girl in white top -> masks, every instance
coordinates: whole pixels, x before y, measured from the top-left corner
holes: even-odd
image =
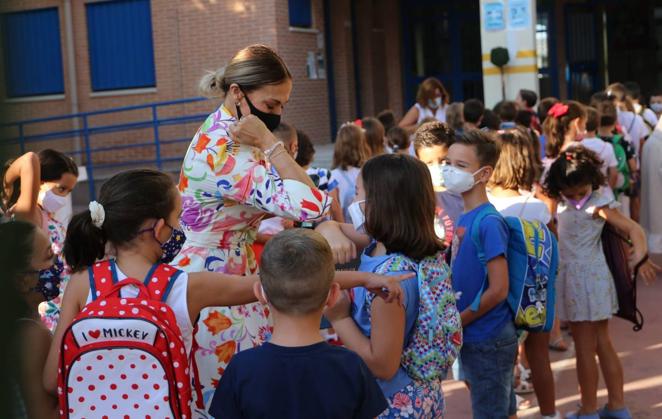
[[[536,162],[532,143],[527,135],[519,130],[508,130],[498,135],[497,140],[500,145],[500,155],[489,183],[488,199],[503,216],[512,216],[531,221],[538,221],[544,224],[550,224],[551,215],[546,204],[534,197],[531,191],[540,165]],[[530,367],[530,373],[543,418],[556,416],[554,379],[551,368],[548,348],[550,333],[529,333],[524,343],[524,348]],[[529,371],[522,367],[520,379],[522,383],[527,382]]]
[[[345,123],[340,128],[337,134],[336,139],[333,158],[332,176],[338,183],[337,187],[344,219],[349,220],[348,206],[353,202],[356,189],[356,180],[362,166],[369,158],[370,152],[363,129],[354,123]]]
[[[156,263],[168,263],[176,256],[184,241],[178,224],[182,209],[182,198],[169,175],[153,170],[132,170],[117,175],[108,180],[101,188],[99,202],[91,202],[89,210],[75,215],[70,223],[64,249],[65,256],[74,273],[64,295],[60,320],[57,326],[44,371],[44,388],[55,394],[57,383],[59,351],[64,333],[75,317],[91,299],[87,268],[103,257],[107,244],[115,250],[118,279],[133,278],[144,278]],[[257,275],[247,277],[209,272],[186,273],[182,272],[175,282],[165,302],[173,309],[186,348],[190,352],[194,323],[201,310],[206,307],[248,304],[257,301],[253,291],[255,283],[259,280]],[[370,288],[386,286],[393,294],[393,298],[399,298],[400,290],[396,283],[386,277],[347,272],[337,275],[335,279],[344,287],[360,286],[368,281]],[[121,289],[122,296],[131,298],[137,296],[137,289],[130,285]]]
[[[398,125],[406,130],[409,134],[413,134],[417,127],[427,118],[434,118],[441,122],[446,122],[446,110],[447,106],[450,101],[450,96],[440,81],[434,77],[430,77],[423,81],[419,87],[416,99],[416,103],[410,108]]]

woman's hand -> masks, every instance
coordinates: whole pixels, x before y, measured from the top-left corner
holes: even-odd
[[[339,227],[337,223],[332,221],[328,221],[320,224],[315,230],[321,234],[326,239],[330,246],[333,253],[335,262],[339,264],[349,263],[357,257],[357,252],[355,243],[346,236]]]
[[[244,116],[235,124],[229,127],[228,132],[233,141],[238,143],[255,147],[264,151],[277,142],[275,136],[269,131],[264,123],[257,117],[251,114]]]
[[[371,273],[366,273],[367,276],[365,288],[374,293],[386,301],[387,303],[396,302],[401,305],[404,303],[404,295],[400,283],[401,281],[415,277],[415,272],[410,272],[405,274],[388,276]]]
[[[351,300],[350,299],[347,291],[341,291],[340,295],[336,303],[332,306],[327,307],[324,311],[324,316],[332,323],[349,317],[350,315]]]

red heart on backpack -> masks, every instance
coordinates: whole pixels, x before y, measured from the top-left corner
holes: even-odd
[[[88,332],[90,336],[96,339],[99,338],[100,334],[100,330],[92,330]]]

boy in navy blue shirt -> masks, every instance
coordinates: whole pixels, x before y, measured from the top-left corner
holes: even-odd
[[[274,331],[271,340],[260,347],[240,352],[234,356],[224,373],[216,390],[209,412],[215,417],[224,419],[245,418],[280,418],[297,419],[320,418],[336,419],[355,418],[375,418],[388,407],[385,397],[368,368],[358,355],[346,349],[327,344],[320,335],[319,326],[324,307],[333,305],[338,298],[340,291],[338,283],[332,282],[334,277],[334,262],[330,247],[322,236],[310,230],[292,229],[279,233],[266,244],[261,261],[261,285],[256,283],[255,294],[261,302],[269,305],[273,315]]]
[[[473,130],[466,132],[451,145],[441,173],[447,190],[463,194],[465,212],[460,216],[453,247],[454,260],[452,266],[453,287],[459,295],[457,303],[462,319],[464,335],[464,344],[460,354],[460,364],[470,388],[474,418],[506,418],[517,413],[512,383],[513,369],[517,352],[517,338],[511,312],[506,302],[509,284],[506,256],[509,236],[507,224],[500,215],[490,215],[483,218],[478,225],[473,225],[477,217],[489,204],[486,192],[486,184],[490,178],[498,158],[499,151],[496,143],[488,132]],[[484,254],[486,264],[481,263],[471,233],[473,228],[478,228],[480,245]],[[471,307],[482,287],[483,291],[476,311]]]

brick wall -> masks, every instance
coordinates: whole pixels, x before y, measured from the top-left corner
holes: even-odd
[[[307,132],[316,143],[330,142],[330,129],[327,79],[311,80],[306,75],[307,51],[325,52],[318,48],[318,36],[324,37],[324,11],[322,0],[312,0],[314,32],[290,31],[287,0],[208,1],[204,0],[151,0],[156,88],[147,92],[121,92],[103,95],[95,94],[91,87],[85,5],[83,1],[71,0],[72,13],[78,111],[82,112],[198,96],[197,83],[204,72],[225,65],[236,51],[251,43],[262,43],[275,47],[287,63],[294,77],[293,91],[283,119]],[[359,0],[362,14],[371,16],[370,23],[359,32],[361,51],[369,51],[375,39],[381,39],[379,62],[373,66],[374,54],[361,53],[362,105],[365,114],[379,112],[374,103],[386,103],[397,112],[401,112],[401,91],[399,53],[399,30],[385,30],[376,38],[371,35],[373,27],[393,27],[387,18],[399,23],[399,17],[390,15],[398,11],[398,0],[371,1]],[[350,0],[328,0],[330,2],[337,119],[339,123],[356,118],[354,68],[350,19]],[[63,98],[45,101],[5,101],[5,118],[10,121],[72,113],[72,102],[67,57],[63,0],[6,0],[0,3],[0,13],[49,7],[59,7],[65,93]],[[94,137],[93,147],[97,147],[153,141],[153,132],[150,128],[128,132],[121,132]],[[98,153],[95,162],[153,158],[154,146]],[[159,117],[174,116],[190,113],[209,113],[218,106],[219,100],[211,100],[194,104],[173,106],[159,111]],[[140,120],[151,116],[149,110],[94,117],[90,119],[90,126],[96,126]],[[191,138],[199,124],[176,127],[162,127],[159,132],[161,139]],[[32,126],[26,134],[71,129],[71,120]],[[76,143],[73,139],[54,142],[32,144],[31,149],[51,147],[66,151],[74,150]],[[184,156],[186,142],[162,147],[164,157]],[[5,97],[4,79],[0,65],[0,100]],[[17,133],[0,132],[4,139]]]

